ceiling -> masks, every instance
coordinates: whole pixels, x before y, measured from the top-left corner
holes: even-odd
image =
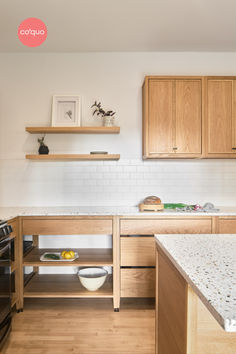
[[[0,52],[64,52],[143,51],[236,51],[236,0],[230,0],[103,0],[0,0]],[[17,36],[17,28],[22,21],[29,17],[37,17],[44,21],[48,29],[48,38],[39,48],[29,48],[20,43]]]

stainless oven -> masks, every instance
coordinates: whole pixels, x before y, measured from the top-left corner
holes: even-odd
[[[0,350],[10,331],[11,327],[11,273],[10,269],[11,257],[11,241],[9,236],[12,230],[10,226],[6,223],[0,221]]]

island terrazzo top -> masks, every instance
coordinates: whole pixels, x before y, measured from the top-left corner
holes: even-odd
[[[68,206],[46,207],[35,207],[0,207],[0,219],[8,220],[18,216],[68,216],[99,215],[108,216],[106,215],[115,216],[129,216],[133,217],[142,216],[186,216],[236,216],[236,207],[217,207],[219,211],[208,212],[196,211],[191,211],[185,212],[165,209],[164,211],[154,212],[140,212],[138,207],[122,206],[96,206],[92,207],[88,206]]]
[[[169,234],[167,235],[155,235],[157,244],[172,262],[222,327],[228,332],[236,332],[236,234]]]

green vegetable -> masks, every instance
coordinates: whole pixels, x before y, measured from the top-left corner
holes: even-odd
[[[46,258],[56,260],[60,260],[60,257],[58,255],[54,254],[47,254],[43,256],[45,257],[43,258]]]
[[[170,209],[183,208],[188,206],[190,207],[194,207],[193,205],[189,205],[181,203],[165,203],[164,206],[165,209]]]

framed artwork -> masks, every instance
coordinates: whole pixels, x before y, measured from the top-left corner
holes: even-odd
[[[52,116],[52,126],[62,126],[66,127],[73,126],[80,126],[80,121],[81,101],[81,97],[77,95],[72,96],[62,95],[55,95],[54,97],[53,95]]]

